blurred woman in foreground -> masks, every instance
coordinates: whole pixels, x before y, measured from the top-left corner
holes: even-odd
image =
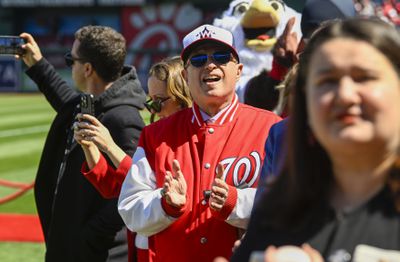
[[[263,258],[267,261],[279,261],[277,256],[282,254],[280,246],[291,245],[301,247],[311,261],[362,261],[375,256],[378,261],[400,261],[400,253],[388,254],[387,250],[400,250],[400,35],[393,27],[381,21],[358,18],[330,23],[320,29],[311,39],[301,56],[289,126],[289,157],[285,160],[283,171],[262,195],[255,208],[245,237],[230,261],[248,261],[252,251],[268,249]],[[391,255],[395,255],[395,260],[388,260]]]

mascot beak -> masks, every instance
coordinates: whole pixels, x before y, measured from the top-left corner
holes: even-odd
[[[275,27],[279,24],[280,18],[278,13],[276,9],[272,6],[268,4],[268,1],[254,0],[242,18],[241,23],[243,27],[251,28],[270,27]],[[275,3],[275,7],[279,4]]]
[[[246,38],[245,42],[247,47],[260,52],[271,50],[273,46],[277,41],[276,36],[276,29],[280,21],[280,16],[282,15],[284,7],[280,1],[253,0],[249,8],[243,16],[241,20],[241,24]]]

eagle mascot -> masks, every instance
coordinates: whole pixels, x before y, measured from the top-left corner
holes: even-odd
[[[242,75],[236,86],[236,91],[241,102],[244,102],[244,97],[246,85],[249,80],[262,72],[271,70],[273,57],[271,51],[278,38],[284,30],[287,22],[291,17],[295,17],[296,21],[292,31],[297,33],[298,39],[302,38],[300,27],[301,15],[293,9],[288,6],[281,0],[233,0],[230,4],[228,9],[224,11],[220,18],[214,19],[213,25],[215,25],[226,29],[233,33],[235,46],[238,52],[241,61],[244,65]]]

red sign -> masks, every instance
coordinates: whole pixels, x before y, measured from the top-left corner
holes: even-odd
[[[203,16],[202,11],[189,4],[165,4],[157,6],[128,7],[123,9],[122,14],[122,32],[126,39],[128,48],[131,52],[128,53],[127,62],[135,66],[139,72],[147,71],[151,64],[158,61],[167,56],[179,54],[182,48],[182,40],[185,35],[196,27],[203,23]]]

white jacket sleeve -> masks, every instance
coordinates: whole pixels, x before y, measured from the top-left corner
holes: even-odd
[[[151,236],[163,230],[173,223],[176,219],[167,215],[164,211],[161,205],[161,188],[156,189],[156,180],[154,172],[151,168],[149,163],[146,158],[145,152],[142,147],[138,147],[133,157],[133,164],[124,181],[121,190],[118,202],[118,210],[126,226],[132,231],[145,236]]]
[[[256,190],[256,188],[251,188],[239,189],[238,187],[237,192],[237,201],[235,207],[232,211],[231,213],[226,220],[227,223],[231,225],[239,228],[246,229],[251,213],[253,207]]]

